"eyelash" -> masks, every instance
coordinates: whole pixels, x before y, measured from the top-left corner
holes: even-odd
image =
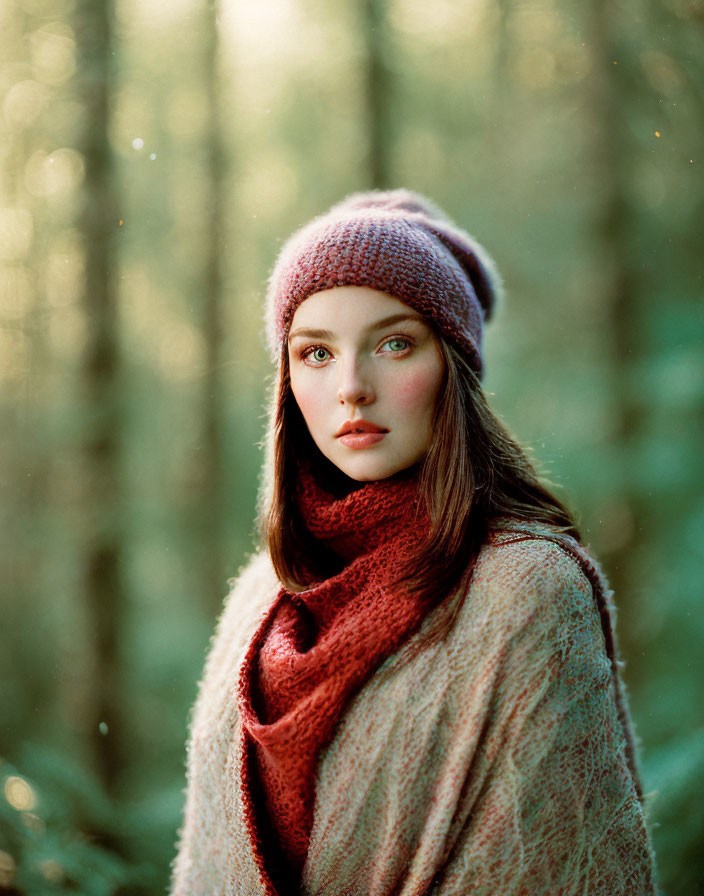
[[[386,338],[381,345],[381,347],[393,341],[399,340],[406,343],[406,348],[390,353],[399,357],[404,357],[413,347],[413,342],[410,337],[399,334]],[[299,356],[302,361],[306,361],[315,351],[322,349],[332,356],[329,350],[323,345],[317,344],[306,347]],[[321,366],[326,362],[323,361],[311,366]]]

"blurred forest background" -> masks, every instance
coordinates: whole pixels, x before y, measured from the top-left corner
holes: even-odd
[[[0,679],[0,893],[154,894],[166,888],[182,804],[187,717],[226,584],[251,550],[269,361],[262,337],[261,308],[266,278],[285,235],[354,189],[404,185],[428,194],[490,249],[506,279],[507,298],[487,337],[487,387],[497,410],[579,512],[583,533],[609,573],[619,607],[618,625],[662,883],[668,896],[699,894],[704,884],[704,616],[700,601],[704,542],[703,414],[704,2],[695,0],[141,0],[0,0]]]

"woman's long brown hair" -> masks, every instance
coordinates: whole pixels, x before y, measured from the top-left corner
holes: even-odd
[[[541,523],[581,540],[572,514],[539,478],[524,449],[513,439],[488,406],[478,379],[462,355],[449,343],[438,336],[438,342],[446,364],[445,382],[435,416],[433,438],[420,468],[419,487],[431,520],[430,536],[423,550],[403,575],[404,584],[434,603],[450,593],[458,584],[485,541],[492,523],[502,518]],[[290,388],[287,348],[283,348],[268,459],[273,475],[266,514],[260,524],[280,581],[291,590],[299,590],[338,571],[341,560],[332,555],[309,535],[296,509],[295,480],[300,456],[313,458],[313,466],[333,487],[352,482],[323,457],[311,439]]]

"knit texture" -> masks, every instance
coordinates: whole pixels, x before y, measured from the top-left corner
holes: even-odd
[[[271,276],[267,299],[269,340],[276,360],[280,357],[296,309],[309,295],[338,286],[366,286],[392,295],[419,312],[436,326],[438,331],[462,351],[477,374],[481,375],[483,368],[481,351],[483,323],[490,318],[501,287],[498,272],[487,252],[474,238],[454,225],[436,206],[420,195],[406,190],[354,194],[296,232],[283,247]]]
[[[428,613],[417,632],[384,661],[350,701],[318,761],[311,838],[299,890],[303,896],[642,896],[656,893],[654,862],[630,751],[630,722],[620,691],[608,589],[596,565],[576,542],[537,527],[511,523],[494,533],[479,553],[469,585]],[[255,896],[269,892],[255,855],[242,781],[241,724],[235,687],[247,647],[280,590],[267,555],[257,555],[233,587],[210,652],[193,719],[189,745],[187,805],[173,877],[173,895],[216,894]]]
[[[240,675],[240,704],[244,737],[253,743],[254,770],[263,789],[266,816],[290,866],[300,873],[307,854],[312,823],[317,761],[321,748],[327,745],[346,704],[378,665],[417,629],[428,609],[419,598],[392,586],[404,563],[419,551],[429,532],[428,516],[420,511],[416,479],[394,478],[367,484],[340,498],[320,488],[310,473],[300,472],[297,501],[303,522],[318,541],[346,558],[343,572],[300,593],[282,591],[252,640]],[[254,821],[256,814],[248,765],[244,765],[243,790]],[[254,823],[252,834],[257,845],[263,840]],[[277,852],[269,845],[269,867]],[[262,843],[262,866],[267,848]]]

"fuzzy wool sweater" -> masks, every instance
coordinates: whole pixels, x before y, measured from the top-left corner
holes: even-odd
[[[581,548],[534,526],[515,524],[493,533],[479,553],[469,585],[429,613],[418,630],[377,669],[350,701],[318,760],[312,830],[299,888],[303,896],[617,896],[657,894],[654,860],[633,764],[630,722],[622,699],[612,638],[608,593],[597,568]],[[252,848],[251,825],[242,791],[241,719],[238,712],[236,682],[250,639],[280,590],[267,554],[258,554],[234,582],[211,647],[193,717],[189,746],[187,802],[171,886],[174,896],[218,894],[257,896],[267,890]]]

